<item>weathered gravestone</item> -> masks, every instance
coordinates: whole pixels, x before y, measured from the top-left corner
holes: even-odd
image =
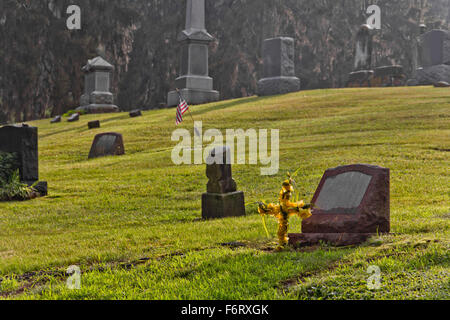
[[[78,113],[75,113],[73,114],[69,117],[67,121],[70,122],[74,122],[79,121],[80,117]]]
[[[51,124],[60,123],[62,121],[62,117],[60,116],[56,116],[55,118],[51,120]]]
[[[100,121],[98,120],[94,120],[96,121],[92,121],[88,122],[88,129],[91,129],[100,128]]]
[[[202,194],[202,215],[203,219],[209,219],[241,216],[245,215],[245,210],[244,193],[240,191],[237,191],[236,183],[232,177],[231,162],[231,151],[229,147],[222,146],[220,147],[216,147],[211,151],[207,161],[207,168],[206,173],[209,180],[207,186],[207,193]]]
[[[417,69],[414,77],[411,82],[417,85],[430,85],[441,81],[450,82],[450,32],[445,30],[432,30],[425,33],[420,36],[420,46],[419,50],[420,68]]]
[[[135,118],[133,117],[138,117],[142,116],[142,114],[141,110],[134,110],[129,113],[130,117]]]
[[[313,214],[311,218],[302,221],[302,234],[289,234],[289,242],[294,246],[313,245],[322,242],[328,242],[338,246],[355,244],[365,242],[370,236],[380,233],[389,233],[390,229],[390,170],[376,166],[364,165],[350,165],[327,170],[324,175],[317,189],[312,201],[314,205]]]
[[[263,48],[264,78],[258,81],[258,95],[263,96],[281,94],[299,91],[300,89],[300,79],[295,76],[294,53],[294,39],[287,37],[279,37],[264,40]]]
[[[347,87],[370,87],[371,83],[370,82],[373,75],[372,64],[373,36],[373,29],[369,25],[365,24],[360,27],[360,28],[356,36],[356,39],[354,53],[354,65],[353,72],[349,74],[349,79],[347,83]]]
[[[27,125],[17,125],[13,126],[8,126],[0,127],[0,151],[10,153],[16,154],[18,159],[17,166],[20,176],[20,180],[24,183],[30,186],[38,182],[35,186],[35,189],[43,196],[47,194],[47,182],[43,181],[39,182],[38,157],[38,129],[35,127],[30,127]]]
[[[100,56],[88,61],[87,65],[82,68],[85,74],[85,84],[84,93],[80,100],[80,107],[76,110],[82,110],[88,113],[109,113],[118,112],[119,108],[114,103],[114,99],[113,95],[110,91],[111,81],[111,74],[114,68],[111,64],[106,61]]]
[[[208,54],[208,45],[215,39],[206,31],[205,22],[205,0],[187,0],[186,26],[184,31],[179,35],[178,40],[182,44],[181,55],[181,65],[180,76],[175,81],[177,87],[188,104],[200,104],[219,100],[219,92],[213,89],[213,79],[209,77]],[[178,105],[179,101],[179,96],[177,91],[171,91],[168,95],[167,105],[170,107]]]
[[[88,157],[89,159],[107,156],[116,156],[125,154],[125,151],[122,134],[111,132],[109,133],[104,133],[96,135],[92,144],[90,152]]]

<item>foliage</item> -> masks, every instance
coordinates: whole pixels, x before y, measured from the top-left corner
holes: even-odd
[[[86,113],[86,111],[84,110],[70,110],[66,112],[63,116],[64,117],[69,117],[74,114],[78,113],[80,115],[85,115]]]
[[[20,179],[19,170],[15,170],[12,174],[8,179],[0,179],[0,201],[24,200],[30,199],[31,195],[32,195],[33,189],[27,185],[21,182]]]
[[[9,153],[0,151],[0,181],[8,181],[11,176],[16,169],[18,168],[18,163],[17,165],[18,158],[17,154],[13,153]],[[0,186],[1,188],[1,183]]]

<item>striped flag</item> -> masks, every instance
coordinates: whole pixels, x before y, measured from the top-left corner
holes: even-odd
[[[185,100],[182,97],[180,92],[178,92],[179,94],[180,101],[177,108],[176,121],[176,125],[179,125],[183,120],[183,116],[189,109],[189,107]]]

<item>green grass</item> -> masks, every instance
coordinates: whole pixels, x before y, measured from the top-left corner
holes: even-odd
[[[421,87],[415,88],[351,89],[306,91],[275,97],[239,99],[192,107],[193,118],[203,121],[203,129],[280,129],[280,170],[278,176],[260,176],[260,165],[233,165],[233,174],[248,203],[263,199],[275,202],[286,172],[301,168],[298,178],[301,197],[310,200],[325,169],[355,163],[368,163],[391,168],[391,222],[393,235],[383,236],[359,247],[337,248],[323,246],[314,250],[274,252],[275,238],[267,240],[255,205],[248,206],[247,217],[201,222],[201,195],[206,189],[205,165],[175,166],[171,160],[171,150],[177,143],[170,141],[175,119],[175,109],[144,112],[144,117],[130,119],[127,113],[82,116],[80,122],[49,125],[49,119],[30,123],[39,127],[40,178],[49,182],[49,196],[31,201],[0,203],[0,298],[13,299],[449,299],[450,159],[450,90]],[[123,134],[126,152],[125,156],[86,160],[95,133],[118,131]],[[81,266],[81,290],[68,290],[65,284],[67,266]],[[378,265],[383,273],[381,290],[369,290],[367,268],[371,265]],[[102,129],[87,130],[87,122],[98,119],[102,122]],[[292,219],[290,231],[300,232],[300,220]],[[239,240],[244,246],[231,248],[221,244]],[[192,130],[192,121],[188,117],[180,127]],[[269,230],[275,235],[277,221],[269,220]]]

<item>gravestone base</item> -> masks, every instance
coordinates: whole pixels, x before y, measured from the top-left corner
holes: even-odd
[[[354,87],[369,87],[373,86],[371,82],[373,78],[374,72],[373,70],[359,70],[361,71],[350,72],[348,80],[346,86],[351,88]]]
[[[372,236],[377,235],[373,233],[307,233],[309,234],[304,233],[302,234],[289,234],[289,245],[298,248],[308,246],[321,245],[319,244],[325,243],[330,244],[334,246],[346,246],[360,244],[368,240]]]
[[[35,183],[34,187],[32,188],[39,194],[36,196],[43,197],[48,195],[48,186],[47,181],[40,181],[35,184],[36,183],[34,182],[27,182],[28,185],[31,186]]]
[[[119,108],[118,107],[114,105],[104,104],[89,104],[91,105],[82,106],[77,108],[76,111],[84,111],[89,114],[93,114],[110,113],[114,113],[119,112]]]
[[[218,91],[211,90],[191,89],[185,88],[180,90],[182,96],[185,100],[188,105],[197,105],[212,102],[219,101],[220,96]],[[168,99],[167,106],[170,107],[177,106],[180,102],[178,93],[175,91],[171,91],[168,95]]]
[[[264,78],[258,81],[258,96],[266,96],[296,92],[300,90],[301,84],[300,79],[296,77],[279,76],[279,77]]]
[[[212,219],[230,217],[236,217],[245,215],[245,207],[244,194],[241,190],[236,192],[233,192],[224,194],[206,193],[202,194],[202,218],[206,220],[207,219]]]
[[[411,83],[414,83],[414,85],[432,85],[435,83],[442,81],[450,83],[450,65],[441,64],[443,65],[438,65],[417,69],[414,79],[411,79]]]

